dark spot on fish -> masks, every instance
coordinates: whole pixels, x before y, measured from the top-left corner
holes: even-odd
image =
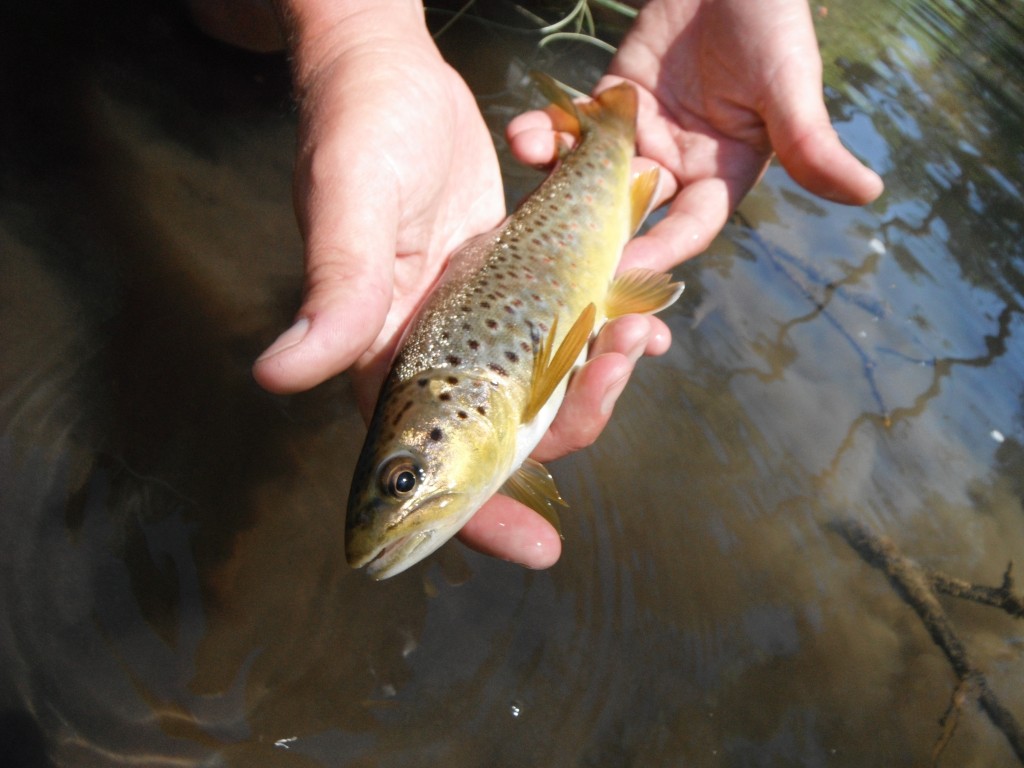
[[[454,386],[458,384],[459,383],[459,379],[455,376],[448,376],[446,379],[447,383]]]
[[[476,339],[471,339],[467,342],[469,347],[473,350],[477,350],[479,347],[479,343]]]
[[[533,245],[540,246],[542,245],[542,241],[539,238],[535,237],[530,241]]]
[[[520,349],[525,353],[529,353],[533,350],[530,344],[525,341],[520,341]]]
[[[488,301],[482,301],[479,303],[480,307],[487,309],[491,308],[492,304]]]
[[[426,387],[429,382],[430,381],[426,378],[422,378],[417,381],[418,386],[422,388],[422,387]]]
[[[464,305],[460,308],[462,312],[468,313],[472,312],[472,308],[468,305]]]
[[[450,335],[447,331],[442,331],[440,335],[441,339],[446,341],[450,339]]]
[[[516,298],[517,299],[513,299],[511,303],[513,306],[518,308],[523,306],[524,301],[523,303],[522,299]]]
[[[430,431],[429,436],[430,440],[437,442],[441,440],[443,436],[443,433],[441,429],[436,427]]]
[[[468,322],[464,322],[462,325],[462,329],[466,331],[468,331],[472,329],[472,324]]]
[[[399,411],[395,416],[391,422],[392,426],[396,426],[399,422],[404,414],[413,406],[413,401],[409,400],[410,401],[405,402],[402,407]]]
[[[507,313],[511,314],[515,314],[515,310],[511,305],[507,304],[505,306],[504,304],[504,309]]]
[[[519,358],[516,352],[510,351],[506,351],[505,356],[510,362],[514,363],[518,362]]]
[[[508,372],[504,367],[499,364],[495,363],[490,363],[487,367],[499,375],[504,377],[508,376]]]
[[[457,417],[460,419],[464,419],[468,418],[468,414],[464,411],[461,410],[457,411]]]
[[[453,398],[450,392],[442,392],[438,397],[440,401],[447,402]]]
[[[487,412],[486,408],[483,406],[477,406],[476,411],[481,415],[486,416]]]
[[[494,329],[498,327],[498,322],[492,318],[488,318],[485,322],[488,328]]]
[[[453,366],[457,366],[461,364],[461,360],[458,356],[452,355],[447,355],[446,360],[449,364]]]

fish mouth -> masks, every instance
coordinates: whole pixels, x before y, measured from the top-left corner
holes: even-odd
[[[398,574],[417,563],[438,548],[446,539],[442,539],[431,546],[430,545],[435,533],[435,529],[426,529],[405,535],[396,540],[385,545],[365,566],[367,574],[375,580],[382,580]]]
[[[375,580],[382,580],[398,574],[427,557],[458,532],[465,520],[441,518],[421,523],[404,533],[394,531],[375,534],[373,529],[349,529],[346,548],[349,563],[354,568],[365,567],[368,575]],[[430,498],[417,509],[422,510],[426,505],[436,509],[447,507],[454,495],[449,493],[442,493]]]

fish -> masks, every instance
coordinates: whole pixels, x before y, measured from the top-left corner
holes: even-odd
[[[348,563],[379,580],[396,575],[428,556],[454,535],[491,496],[500,491],[539,512],[561,532],[558,510],[567,506],[546,467],[529,457],[555,417],[572,372],[586,360],[588,343],[606,321],[626,314],[658,312],[676,301],[684,287],[665,273],[636,268],[615,276],[623,249],[651,209],[658,183],[657,167],[634,175],[637,94],[633,85],[621,83],[580,104],[571,100],[548,75],[534,73],[535,79],[578,138],[574,150],[563,152],[553,173],[496,229],[471,239],[457,250],[406,331],[380,392],[354,472],[346,513],[345,551]]]

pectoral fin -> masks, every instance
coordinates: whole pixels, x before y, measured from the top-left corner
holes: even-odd
[[[534,510],[552,525],[561,537],[562,529],[556,506],[569,507],[560,495],[552,477],[545,467],[540,463],[528,458],[518,470],[511,475],[499,491]]]
[[[614,280],[605,301],[605,314],[609,319],[629,314],[649,314],[657,312],[669,306],[676,301],[683,291],[685,286],[683,282],[671,282],[671,275],[647,269],[637,268],[623,273]]]
[[[656,193],[659,185],[660,173],[658,167],[653,167],[636,175],[632,180],[630,190],[631,212],[631,230],[634,235],[652,209]]]
[[[522,416],[522,423],[528,423],[536,416],[565,376],[569,373],[589,339],[594,327],[596,316],[596,307],[592,302],[583,311],[563,340],[553,357],[551,352],[557,329],[557,317],[552,325],[548,337],[539,346],[535,354],[529,397]]]

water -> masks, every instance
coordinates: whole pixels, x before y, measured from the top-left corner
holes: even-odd
[[[852,518],[893,539],[906,555],[949,575],[995,586],[1024,549],[1024,419],[1021,42],[1024,19],[1016,3],[840,2],[818,12],[831,111],[844,142],[886,177],[887,194],[869,209],[845,209],[813,199],[774,167],[707,253],[679,268],[688,292],[665,316],[675,335],[671,352],[642,366],[597,445],[551,466],[571,508],[561,563],[533,574],[450,545],[406,575],[378,585],[346,569],[341,552],[341,509],[362,431],[343,378],[291,399],[265,395],[249,379],[248,362],[285,326],[298,298],[300,249],[289,204],[293,121],[283,60],[235,53],[199,38],[170,6],[91,16],[73,6],[14,14],[2,24],[4,103],[0,219],[0,538],[0,745],[14,765],[109,766],[606,766],[905,765],[929,763],[957,680],[915,613],[828,525]],[[518,75],[533,63],[585,80],[600,71],[605,53],[558,43],[535,62],[535,41],[465,18],[441,39],[466,62],[495,132],[526,103]],[[996,609],[942,599],[954,627],[1007,709],[1024,720],[1024,629]],[[968,699],[940,765],[1014,765],[1008,742]],[[523,195],[538,176],[507,164],[510,200]]]

